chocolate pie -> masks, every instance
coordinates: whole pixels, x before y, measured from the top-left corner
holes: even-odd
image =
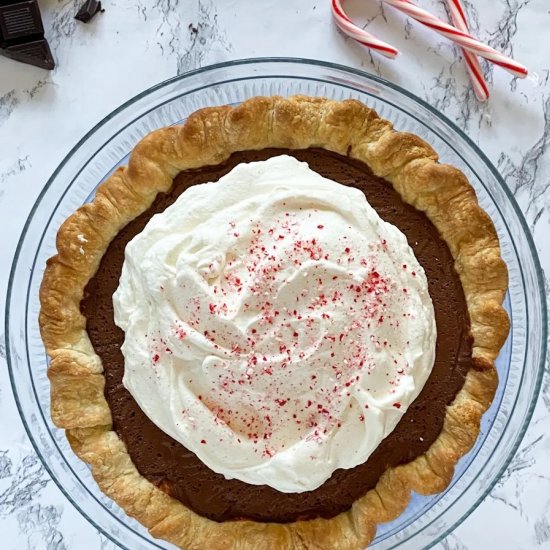
[[[256,97],[236,107],[207,108],[193,113],[185,124],[153,131],[134,148],[128,167],[119,168],[97,191],[94,200],[74,213],[58,231],[57,254],[48,261],[41,289],[41,333],[50,357],[51,409],[54,424],[65,429],[72,448],[90,466],[100,489],[157,536],[183,548],[364,548],[374,537],[377,524],[396,518],[406,506],[412,491],[433,495],[450,483],[457,462],[475,443],[482,414],[490,406],[498,382],[494,362],[508,333],[508,318],[502,306],[508,279],[495,229],[464,175],[456,168],[438,163],[436,152],[417,136],[394,131],[390,123],[359,102],[296,96],[290,98]]]

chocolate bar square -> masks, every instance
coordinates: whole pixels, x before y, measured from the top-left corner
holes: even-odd
[[[38,40],[9,46],[2,51],[3,55],[14,60],[29,64],[45,69],[51,70],[56,66],[52,56],[47,40],[38,38]]]
[[[37,0],[0,0],[0,48],[3,55],[12,59],[46,69],[53,69],[55,64],[49,45],[44,36],[44,29]]]
[[[1,41],[5,43],[27,36],[38,35],[44,35],[44,30],[39,9],[36,0],[30,0],[6,5],[0,5],[0,31]]]

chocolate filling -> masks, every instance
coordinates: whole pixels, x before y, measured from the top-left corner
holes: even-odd
[[[329,518],[350,508],[353,502],[374,487],[386,468],[409,462],[426,451],[440,434],[446,409],[462,386],[465,376],[472,364],[472,340],[464,293],[449,250],[433,225],[424,214],[404,202],[388,182],[373,175],[366,165],[346,157],[318,149],[295,151],[271,149],[236,153],[225,164],[179,173],[170,191],[157,197],[150,209],[127,225],[113,240],[103,258],[96,274],[86,287],[80,310],[87,319],[87,330],[96,352],[102,359],[106,377],[105,395],[112,412],[114,428],[126,445],[133,462],[144,477],[199,514],[217,521],[245,518],[267,522],[288,522],[321,516]],[[148,419],[122,384],[124,359],[120,349],[125,334],[114,324],[112,296],[118,285],[126,244],[141,231],[153,215],[166,209],[189,186],[219,179],[239,163],[263,160],[282,153],[289,154],[308,163],[311,168],[327,178],[361,189],[382,218],[395,225],[404,233],[426,273],[434,306],[437,328],[436,358],[433,370],[421,394],[412,404],[395,429],[379,446],[366,462],[352,469],[335,471],[330,479],[315,491],[286,494],[267,486],[255,486],[236,480],[228,480],[208,468],[193,454],[158,428]]]

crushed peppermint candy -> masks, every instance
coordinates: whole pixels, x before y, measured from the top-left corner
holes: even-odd
[[[189,189],[167,211],[154,218],[158,235],[152,240],[147,228],[129,244],[145,255],[135,240],[142,238],[154,270],[142,275],[137,260],[131,288],[140,288],[124,306],[141,309],[139,314],[127,315],[125,330],[145,330],[146,354],[128,358],[127,378],[134,377],[130,391],[141,391],[151,403],[150,394],[161,396],[154,404],[164,410],[167,419],[165,429],[217,470],[247,482],[264,482],[252,471],[283,453],[304,455],[300,460],[326,465],[308,480],[307,491],[330,476],[330,467],[346,467],[366,461],[371,444],[377,445],[406,410],[417,388],[418,368],[426,379],[431,347],[425,355],[409,352],[411,335],[432,339],[429,296],[424,274],[405,241],[399,240],[353,190],[337,188],[305,167],[295,168],[291,170],[305,170],[295,182],[293,172],[274,189],[272,183],[251,203],[249,186],[241,192],[237,181],[226,196],[221,182]],[[194,193],[205,193],[209,185],[213,186],[207,213],[194,206]],[[350,456],[344,452],[350,439],[339,434],[351,434],[359,450]],[[338,456],[338,461],[319,460],[328,447]],[[306,200],[295,189],[312,179]],[[252,470],[234,468],[231,463],[245,458]],[[280,481],[278,488],[297,490],[290,480]],[[214,456],[202,449],[208,440],[217,451]],[[155,282],[154,293],[147,286],[150,278]],[[253,172],[259,186],[262,173]],[[139,318],[144,325],[129,326]],[[180,227],[192,227],[179,235]],[[163,273],[163,262],[171,262]],[[124,271],[120,286],[126,284]],[[279,178],[284,169],[274,171]],[[173,216],[163,223],[162,216]],[[132,247],[126,254],[132,259]]]

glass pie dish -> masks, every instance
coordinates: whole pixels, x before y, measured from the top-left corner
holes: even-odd
[[[55,428],[50,418],[49,383],[46,374],[48,361],[38,328],[38,292],[46,260],[55,253],[55,237],[60,224],[76,209],[93,198],[96,187],[120,165],[126,163],[130,152],[139,139],[154,129],[184,121],[191,113],[202,107],[227,104],[235,105],[253,96],[302,94],[339,99],[353,98],[361,100],[395,125],[396,129],[417,134],[433,146],[443,162],[456,166],[464,172],[477,193],[481,205],[494,221],[511,278],[505,306],[511,320],[511,331],[496,363],[500,381],[493,404],[483,418],[480,435],[473,449],[458,463],[453,480],[444,492],[429,497],[414,495],[404,513],[394,521],[381,525],[371,547],[379,550],[393,548],[426,548],[439,541],[470,514],[490,490],[509,462],[522,438],[531,416],[540,387],[544,363],[546,340],[546,314],[541,270],[530,234],[514,199],[495,169],[484,155],[458,128],[427,104],[394,85],[360,71],[318,61],[290,59],[251,59],[207,67],[164,82],[140,94],[109,115],[78,143],[49,180],[33,208],[21,236],[10,276],[6,314],[6,347],[12,385],[21,416],[35,449],[57,485],[83,516],[120,547],[133,549],[172,548],[170,544],[152,538],[143,526],[129,517],[97,487],[87,466],[73,454],[62,431]]]

